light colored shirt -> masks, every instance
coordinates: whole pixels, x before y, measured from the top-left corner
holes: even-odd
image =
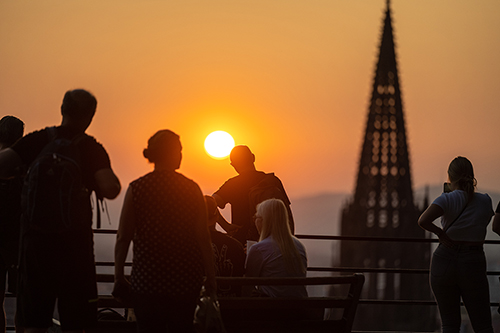
[[[277,244],[271,236],[253,245],[248,252],[246,263],[246,277],[306,277],[306,271],[293,273],[287,272],[282,254]],[[271,297],[307,297],[307,291],[305,286],[259,286],[259,290]],[[301,257],[304,267],[307,268],[307,257],[304,245],[297,239],[293,237],[295,245]]]
[[[446,232],[451,239],[456,241],[479,242],[485,241],[486,233],[486,229],[494,213],[492,205],[492,201],[488,194],[474,193],[474,199],[469,203],[467,203],[467,196],[465,192],[461,190],[456,190],[449,193],[444,193],[434,200],[433,204],[437,205],[443,209],[444,213],[441,219],[442,228],[446,228],[451,223],[453,223]],[[457,217],[457,221],[453,222]],[[460,211],[462,213],[459,217]]]

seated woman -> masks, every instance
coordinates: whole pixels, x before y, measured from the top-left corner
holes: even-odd
[[[280,199],[268,199],[257,205],[257,211],[254,217],[256,227],[260,235],[259,242],[253,245],[248,252],[246,264],[246,277],[306,277],[307,259],[305,247],[298,239],[292,236],[288,221],[288,213],[285,205]],[[258,291],[262,296],[277,297],[307,297],[307,291],[305,286],[258,286]]]

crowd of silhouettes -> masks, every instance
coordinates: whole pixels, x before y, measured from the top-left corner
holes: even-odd
[[[241,287],[221,284],[216,286],[215,276],[244,276],[247,254],[253,257],[251,276],[304,276],[307,262],[304,246],[292,236],[294,227],[289,200],[281,182],[275,175],[257,171],[254,165],[255,157],[247,146],[236,146],[231,153],[231,163],[239,175],[229,180],[212,196],[204,196],[198,184],[178,172],[182,158],[181,138],[174,132],[164,129],[157,132],[149,139],[142,155],[155,167],[152,171],[130,182],[124,198],[115,245],[115,281],[112,293],[118,301],[132,302],[139,332],[192,332],[194,311],[203,285],[211,297],[242,295]],[[52,319],[56,306],[62,332],[82,332],[96,325],[98,297],[93,243],[91,194],[95,193],[97,201],[116,198],[121,190],[121,183],[111,167],[110,158],[101,143],[85,133],[96,112],[97,100],[89,91],[76,89],[65,92],[61,108],[62,121],[59,126],[47,127],[24,136],[24,122],[13,116],[5,116],[0,122],[0,175],[1,183],[0,264],[3,287],[17,296],[15,321],[16,331],[29,333],[46,332],[53,323]],[[277,236],[276,246],[279,250],[270,258],[265,258],[259,244],[247,252],[246,241],[260,241]],[[261,212],[262,218],[256,215],[256,204],[276,196],[278,215]],[[125,261],[133,242],[133,260],[130,282],[125,275]],[[225,221],[217,206],[223,208],[228,202],[232,205],[232,223]],[[261,289],[261,295],[276,296],[272,291]],[[277,267],[274,262],[282,256],[283,264]],[[5,315],[3,311],[1,326],[5,329]],[[217,222],[227,233],[216,230]],[[304,289],[298,293],[305,297]],[[273,252],[268,244],[267,251]]]
[[[259,297],[308,297],[305,286],[260,286],[248,292],[232,285],[216,284],[215,276],[282,277],[306,277],[307,257],[305,246],[293,235],[295,227],[289,199],[282,183],[274,174],[258,171],[255,166],[255,156],[247,146],[236,146],[231,150],[230,161],[238,175],[229,179],[211,196],[203,194],[197,183],[178,172],[182,159],[182,146],[179,134],[163,128],[150,137],[142,156],[155,166],[152,171],[130,182],[124,198],[115,245],[115,279],[112,293],[116,300],[133,304],[138,332],[193,332],[193,317],[202,285],[211,297],[240,296],[247,293]],[[66,332],[82,332],[96,325],[98,297],[93,243],[91,194],[95,192],[96,200],[115,199],[121,191],[121,185],[111,166],[110,158],[102,145],[85,133],[97,109],[97,99],[86,90],[76,89],[65,92],[61,108],[62,121],[59,126],[49,127],[24,135],[24,122],[13,116],[5,116],[0,121],[0,266],[2,305],[6,290],[17,296],[16,331],[31,333],[46,332],[51,325],[56,303],[62,330]],[[443,332],[459,332],[461,323],[460,298],[464,303],[475,331],[492,332],[486,264],[483,247],[487,228],[493,215],[493,231],[500,235],[500,203],[494,213],[490,196],[475,191],[476,183],[472,163],[464,157],[457,157],[450,163],[444,192],[421,215],[418,225],[439,237],[440,244],[434,252],[431,263],[430,282],[440,312]],[[125,261],[133,242],[133,259],[130,280],[125,276]],[[220,212],[229,203],[231,207],[231,222],[226,221]],[[5,311],[0,312],[0,330],[6,326]],[[441,227],[434,223],[441,216]]]

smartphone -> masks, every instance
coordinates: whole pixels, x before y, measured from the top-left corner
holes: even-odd
[[[447,182],[446,181],[443,185],[443,191],[444,193],[448,193],[451,192],[451,184]]]

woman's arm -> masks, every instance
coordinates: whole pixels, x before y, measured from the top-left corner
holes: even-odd
[[[446,245],[453,246],[453,242],[446,234],[443,229],[437,226],[433,223],[436,219],[443,215],[444,213],[443,209],[439,206],[435,204],[432,204],[423,212],[418,221],[419,226],[424,229],[428,231],[437,235],[441,243],[443,243]]]
[[[492,230],[497,234],[500,235],[500,213],[495,213],[492,226]]]
[[[194,235],[200,248],[206,276],[205,287],[211,297],[216,297],[217,291],[217,287],[215,279],[215,275],[214,260],[210,234],[208,228],[208,223],[205,202],[200,189],[198,199],[197,220],[195,226]]]
[[[248,252],[246,261],[245,266],[245,276],[248,277],[257,277],[261,276],[261,272],[263,264],[263,260],[261,252],[257,249],[252,246]]]
[[[117,290],[125,284],[128,284],[125,278],[124,272],[124,268],[131,241],[132,241],[136,227],[136,219],[133,207],[133,193],[131,188],[129,187],[126,193],[121,213],[115,248],[115,284],[114,289]]]
[[[492,230],[499,235],[500,235],[500,201],[497,205],[495,212],[495,213],[492,226]]]

